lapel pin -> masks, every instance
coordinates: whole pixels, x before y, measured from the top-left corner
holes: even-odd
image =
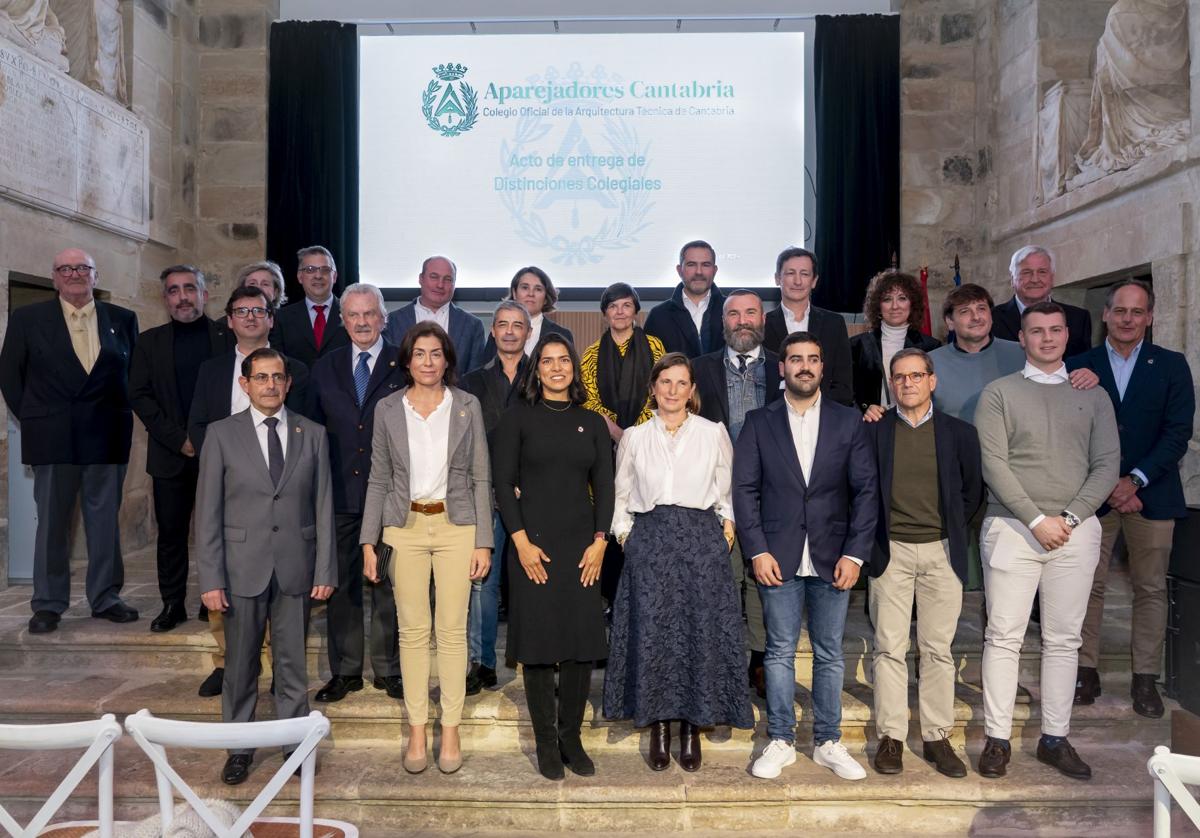
[[[1152,358],[1147,360],[1147,364],[1152,365],[1154,362],[1154,358],[1153,360]]]
[[[466,417],[466,411],[464,410],[460,410],[459,413],[460,417]]]
[[[396,361],[392,360],[389,364],[390,367],[395,367],[396,365]]]
[[[115,334],[115,329],[114,327],[110,327],[110,332],[111,334]]]
[[[582,433],[584,432],[584,428],[582,426],[578,426],[580,427],[577,427],[577,432]]]
[[[295,433],[297,433],[297,434],[302,432],[302,428],[298,426],[296,427],[295,428]]]

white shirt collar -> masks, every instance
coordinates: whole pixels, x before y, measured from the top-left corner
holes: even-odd
[[[682,300],[685,306],[692,312],[700,312],[706,310],[711,300],[711,288],[699,302],[693,302],[685,291],[682,295]]]
[[[919,421],[915,425],[910,421],[905,413],[901,411],[897,405],[896,409],[897,417],[913,428],[917,428],[924,424],[932,418],[933,412],[932,400],[928,409]]]
[[[1144,338],[1138,342],[1132,350],[1127,358],[1117,351],[1108,338],[1105,338],[1105,347],[1110,357],[1114,356],[1122,362],[1132,361],[1137,359],[1144,342]]]
[[[383,345],[382,333],[376,340],[374,344],[366,350],[361,349],[352,343],[353,359],[356,364],[359,356],[365,350],[370,356],[369,360],[372,364],[381,353]]]
[[[305,301],[307,307],[310,312],[314,311],[315,306],[320,305],[325,306],[325,312],[331,312],[334,298],[331,293],[325,300],[315,302],[306,296]]]
[[[1013,298],[1017,306],[1019,315],[1022,315],[1028,306],[1023,303],[1015,293]],[[1052,301],[1051,295],[1047,295],[1045,299],[1046,303]]]
[[[1031,362],[1027,361],[1022,371],[1023,377],[1039,383],[1053,384],[1054,383],[1061,383],[1069,381],[1069,376],[1065,364],[1060,364],[1059,368],[1050,373],[1046,373],[1032,364]]]
[[[424,305],[419,296],[414,301],[415,308],[417,309],[418,320],[425,319],[437,319],[445,316],[449,312],[450,301],[436,309],[432,309]]]
[[[264,420],[268,417],[251,404],[249,408],[252,420],[255,427],[262,425]],[[274,416],[280,420],[280,425],[287,426],[287,409],[282,405],[280,409]]]
[[[802,413],[794,406],[790,400],[784,397],[787,408],[794,417],[801,418],[805,418],[810,416],[819,411],[821,404],[821,393],[818,391],[817,397],[810,407]]]
[[[727,346],[727,356],[730,362],[736,367],[738,363],[738,355],[745,355],[747,358],[747,365],[758,359],[761,354],[761,345],[745,352],[739,353],[732,348]]]

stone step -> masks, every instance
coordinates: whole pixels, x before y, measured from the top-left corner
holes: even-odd
[[[776,780],[758,780],[749,775],[750,753],[705,749],[703,770],[689,775],[674,764],[664,772],[651,772],[640,753],[596,753],[597,776],[550,783],[537,775],[531,742],[518,751],[482,752],[467,750],[462,771],[446,777],[433,768],[415,777],[402,771],[399,747],[322,747],[316,784],[316,815],[355,822],[365,836],[408,835],[415,830],[438,836],[472,833],[539,832],[655,833],[734,829],[750,835],[817,830],[823,834],[869,834],[974,835],[1009,834],[1123,836],[1150,834],[1152,786],[1145,765],[1151,749],[1144,744],[1096,746],[1080,752],[1095,771],[1091,782],[1072,781],[1036,761],[1030,745],[1018,745],[1006,778],[988,781],[973,772],[958,780],[942,777],[915,754],[906,753],[904,774],[884,777],[869,770],[865,781],[846,782],[812,763],[806,751]],[[0,800],[19,818],[28,818],[76,758],[58,753],[0,754]],[[245,807],[279,765],[280,755],[260,751],[248,783],[232,788],[220,784],[221,752],[172,751],[171,762],[202,798],[221,798]],[[116,750],[116,816],[123,821],[147,817],[156,807],[152,765],[128,738],[121,740]],[[89,777],[76,792],[61,819],[95,817],[95,784]],[[272,814],[295,815],[299,783],[289,779]],[[980,743],[974,739],[966,750],[973,766]],[[850,748],[865,766],[861,748]]]
[[[148,707],[158,716],[199,721],[220,721],[221,699],[197,697],[195,676],[143,671],[116,673],[10,673],[0,676],[0,721],[18,723],[92,719],[109,712],[121,717]],[[466,699],[462,727],[463,740],[475,748],[511,749],[532,737],[522,678],[508,671],[498,688]],[[353,743],[398,742],[406,729],[405,705],[368,685],[337,703],[310,704],[330,717],[335,741]],[[1105,692],[1093,706],[1074,708],[1073,736],[1094,736],[1098,741],[1164,743],[1170,738],[1167,720],[1148,720],[1133,714],[1128,697],[1128,682],[1115,675],[1105,677]],[[595,672],[583,735],[590,747],[618,751],[637,747],[646,734],[626,722],[605,720],[602,713],[603,672]],[[875,736],[872,688],[862,683],[849,685],[843,693],[843,737],[847,742],[864,743]],[[982,696],[978,685],[960,684],[956,687],[955,722],[947,734],[959,743],[983,731]],[[708,734],[713,747],[747,751],[752,741],[766,736],[765,704],[756,698],[752,703],[756,725],[751,731],[719,727]],[[1040,732],[1040,704],[1020,696],[1014,712],[1014,738],[1036,739]],[[806,736],[812,716],[809,682],[802,680],[796,688],[801,736]],[[266,678],[260,681],[259,719],[275,718]],[[909,730],[919,741],[920,723],[914,717]],[[909,697],[910,709],[919,706],[915,687]],[[429,706],[434,720],[440,712],[435,700]],[[313,680],[309,686],[314,692],[321,684]]]

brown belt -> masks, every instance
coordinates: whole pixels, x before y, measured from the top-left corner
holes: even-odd
[[[413,501],[410,506],[411,510],[418,513],[426,515],[434,515],[443,513],[445,510],[445,502],[423,503]]]

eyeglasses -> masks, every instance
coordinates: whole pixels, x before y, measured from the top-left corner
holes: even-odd
[[[54,268],[55,273],[62,277],[69,277],[74,274],[88,275],[95,270],[93,265],[79,264],[77,265],[61,265]]]
[[[919,384],[927,378],[930,374],[926,372],[915,372],[910,374],[900,373],[892,375],[892,382],[896,385],[903,385],[906,381],[910,381],[914,384]]]
[[[283,373],[257,373],[249,376],[249,380],[259,385],[264,385],[270,382],[276,384],[281,384],[287,380],[287,375]]]
[[[334,269],[328,266],[310,266],[303,266],[299,268],[299,273],[305,274],[311,276],[318,274],[324,276],[328,276],[332,274]]]
[[[257,318],[264,318],[270,314],[269,309],[262,307],[248,307],[243,306],[230,309],[233,315],[244,319],[252,317]]]

